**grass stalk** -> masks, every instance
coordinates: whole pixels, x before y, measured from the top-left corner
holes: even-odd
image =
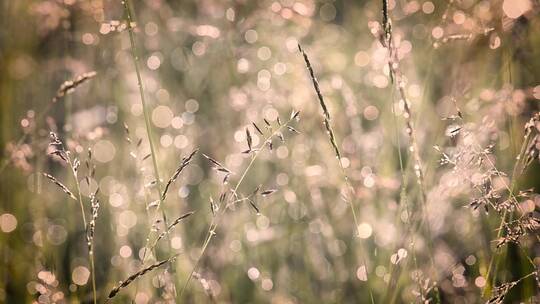
[[[69,155],[68,156],[68,161],[71,168],[72,175],[74,179],[77,193],[77,199],[79,203],[85,231],[88,231],[88,225],[81,192],[80,187],[80,183],[78,177],[77,172]],[[93,303],[96,304],[97,302],[96,280],[95,279],[95,267],[93,249],[93,245],[91,245],[89,249],[89,258],[91,270],[92,291],[93,295]]]
[[[520,168],[528,146],[530,141],[531,133],[527,129],[523,142],[521,146],[520,151],[516,158],[516,161],[512,170],[511,185],[507,185],[507,183],[502,178],[503,184],[508,192],[510,197],[517,203],[514,193],[516,185],[516,180],[519,174],[518,171],[521,170],[521,173],[525,168]],[[486,275],[486,284],[482,292],[483,297],[489,296],[490,290],[494,285],[494,281],[496,278],[496,276],[492,274],[493,266],[499,262],[499,255],[496,253],[491,256],[488,268]],[[508,213],[509,212],[505,209],[502,214],[498,229],[497,235],[497,239],[501,238],[503,233],[504,227]],[[496,169],[495,165],[489,157],[485,157],[489,164],[492,168]]]
[[[227,202],[225,202],[225,206],[220,206],[221,212],[212,217],[212,220],[206,233],[206,236],[202,246],[201,252],[199,256],[195,262],[183,286],[179,295],[179,299],[182,299],[183,295],[189,284],[194,274],[197,270],[201,261],[204,256],[209,245],[212,239],[216,234],[216,230],[219,226],[221,218],[222,218],[230,204]],[[270,135],[263,140],[262,144],[260,149],[253,150],[252,156],[250,161],[246,168],[241,175],[241,176],[236,185],[232,191],[233,194],[236,194],[248,173],[253,166],[260,153],[264,150],[266,143],[279,133],[280,133],[282,129],[288,126],[295,118],[291,117],[288,121],[282,124]],[[241,200],[235,200],[231,203],[239,202]]]
[[[397,119],[394,106],[394,89],[391,92],[390,107],[391,105],[392,122],[397,150],[400,172],[401,177],[400,194],[400,206],[404,206],[407,213],[407,221],[410,223],[412,211],[411,212],[407,196],[407,191],[408,181],[405,172],[403,157],[401,150],[401,145],[399,137],[399,131],[397,125]],[[399,265],[394,265],[391,273],[389,283],[389,287],[384,298],[387,303],[394,303],[397,292],[396,284],[399,277]],[[416,268],[417,266],[416,253],[414,247],[414,239],[411,240],[411,249],[414,263]],[[411,234],[411,239],[415,236],[412,234],[409,225],[409,229],[408,233]],[[388,297],[392,291],[391,301],[388,302]],[[399,218],[402,212],[398,212],[397,217]],[[423,290],[421,287],[420,290],[423,296]],[[390,268],[392,270],[392,264]]]
[[[161,214],[165,227],[169,227],[166,214],[162,206],[163,202],[162,191],[162,184],[161,182],[158,164],[156,150],[153,139],[152,130],[149,111],[145,96],[144,87],[140,70],[139,58],[138,51],[134,35],[133,24],[133,19],[129,3],[129,0],[122,0],[122,5],[123,5],[126,18],[131,49],[131,53],[136,74],[139,93],[143,110],[144,121],[149,144],[155,180],[156,180],[156,186],[158,191],[159,199],[158,205],[156,207],[156,212],[161,212]],[[169,234],[167,231],[167,246],[169,253],[171,250],[170,240],[169,238]],[[174,280],[175,286],[175,294],[177,293],[178,285],[177,280]],[[174,273],[174,262],[171,265]]]
[[[432,237],[427,209],[427,198],[422,161],[420,155],[416,132],[413,122],[413,116],[409,101],[405,92],[405,86],[399,66],[399,61],[397,57],[396,50],[393,44],[392,27],[391,20],[389,16],[388,4],[388,0],[382,0],[383,7],[382,11],[383,19],[383,37],[384,45],[388,51],[388,64],[390,76],[392,81],[395,85],[404,107],[404,112],[406,131],[410,140],[410,145],[409,149],[412,153],[414,164],[414,170],[419,187],[422,217],[418,222],[414,223],[410,233],[412,235],[423,227],[425,221],[426,225],[426,231],[428,242],[427,246],[428,250],[428,254],[433,272],[435,274],[435,265],[433,257],[433,252],[431,243]],[[441,302],[440,295],[437,285],[435,285],[434,290],[437,304]]]
[[[342,163],[341,155],[333,129],[330,123],[330,115],[319,86],[317,79],[314,74],[314,72],[308,57],[304,50],[302,48],[300,44],[298,44],[298,48],[302,55],[309,73],[313,85],[319,101],[319,103],[323,111],[323,119],[325,128],[330,142],[338,162],[340,170],[344,180],[348,193],[346,197],[347,203],[350,207],[351,212],[356,229],[357,237],[360,235],[359,224],[355,208],[353,202],[355,195],[354,189],[350,183],[347,173]],[[366,274],[366,282],[368,286],[370,301],[374,304],[374,299],[370,284],[367,263],[364,253],[361,250],[361,258]]]

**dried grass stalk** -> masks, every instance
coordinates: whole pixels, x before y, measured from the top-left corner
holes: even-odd
[[[66,81],[61,85],[57,91],[55,96],[52,100],[53,103],[57,102],[58,100],[71,93],[80,85],[87,81],[88,80],[93,78],[98,74],[94,71],[92,71],[80,75],[71,80]]]
[[[221,172],[225,173],[225,175],[222,182],[225,184],[227,183],[229,178],[233,173],[219,162],[213,158],[205,154],[203,154],[204,157],[210,161],[213,165],[213,169],[219,172]]]
[[[94,193],[90,195],[92,216],[91,219],[87,228],[87,242],[90,255],[91,254],[93,254],[93,240],[94,238],[96,221],[98,217],[98,213],[100,205],[100,203],[96,196],[99,189]]]
[[[313,71],[312,66],[307,55],[298,43],[298,50],[302,53],[306,66],[308,70],[315,90],[321,107],[324,114],[324,123],[330,142],[332,146],[345,182],[350,197],[345,197],[345,200],[350,207],[357,235],[359,235],[359,224],[353,203],[354,191],[350,183],[346,172],[341,161],[341,154],[335,138],[333,130],[330,124],[330,116],[318,83]],[[366,261],[364,256],[362,256],[363,263],[366,268],[366,280],[368,283],[369,294],[371,303],[374,304],[374,300],[371,288],[369,285],[369,281]]]
[[[257,215],[260,215],[260,210],[257,206],[253,200],[249,199],[249,203],[251,207],[255,210]]]
[[[314,74],[311,64],[307,55],[302,48],[300,44],[298,44],[298,49],[302,54],[307,68],[310,74],[311,79],[315,90],[318,97],[319,102],[324,114],[324,125],[328,135],[336,156],[341,163],[341,155],[340,151],[336,142],[335,136],[330,124],[330,114],[328,110],[321,92],[318,81]]]
[[[302,48],[300,44],[298,44],[298,48],[299,50],[302,54],[307,68],[310,74],[311,79],[319,101],[321,107],[324,113],[325,118],[330,121],[330,115],[321,92],[320,89],[319,84],[315,76],[313,71],[312,66],[307,55]]]
[[[258,125],[253,122],[252,123],[252,124],[257,131],[260,135],[264,136],[264,134],[258,126]]]
[[[171,177],[167,183],[164,189],[162,196],[162,200],[164,201],[171,185],[178,177],[183,170],[183,169],[189,165],[192,160],[194,155],[198,152],[198,149],[195,149],[195,150],[191,152],[191,154],[186,157],[183,158],[179,166],[175,172]]]
[[[245,153],[245,154],[249,153],[253,151],[252,144],[252,138],[251,134],[248,127],[247,129],[246,127],[245,131],[246,133],[246,137],[248,148],[249,149],[244,151],[241,153]]]
[[[72,199],[77,200],[77,199],[73,193],[62,183],[53,176],[47,173],[42,173],[44,176],[50,180],[55,184]]]
[[[155,269],[165,264],[174,260],[177,256],[178,255],[175,255],[167,259],[157,262],[135,273],[130,276],[125,280],[120,282],[117,286],[112,289],[109,294],[106,302],[110,301],[113,298],[124,288],[128,286],[134,281],[138,278]]]
[[[184,219],[190,216],[196,212],[193,211],[191,211],[187,213],[182,215],[179,217],[172,223],[167,227],[166,231],[162,232],[156,239],[154,242],[154,243],[151,248],[154,248],[161,239],[167,234],[178,224]]]
[[[278,189],[269,189],[267,190],[266,190],[262,192],[261,193],[262,196],[268,196],[278,191],[276,190]]]

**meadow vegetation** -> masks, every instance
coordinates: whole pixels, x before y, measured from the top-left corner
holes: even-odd
[[[362,1],[264,0],[260,1],[6,0],[0,2],[0,303],[540,303],[540,3],[535,0],[396,0]]]

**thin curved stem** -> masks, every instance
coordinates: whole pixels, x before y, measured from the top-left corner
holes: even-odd
[[[81,211],[84,227],[85,231],[88,231],[88,226],[86,218],[86,214],[84,208],[82,196],[80,188],[80,185],[77,174],[70,158],[68,154],[68,161],[70,165],[73,177],[75,181],[75,184],[78,196],[78,200]],[[93,304],[97,304],[97,294],[96,290],[95,271],[95,267],[93,250],[93,246],[91,243],[89,250],[89,256],[91,271],[92,284],[93,300]]]
[[[323,112],[323,121],[328,137],[330,143],[332,147],[347,188],[350,197],[347,197],[346,201],[350,208],[356,229],[356,236],[360,236],[360,230],[358,220],[354,206],[353,201],[355,194],[354,189],[350,183],[345,169],[342,164],[341,153],[331,124],[330,123],[330,115],[318,82],[307,53],[303,49],[299,43],[298,45],[298,49],[303,58],[320,105]],[[364,253],[360,253],[362,262],[365,269],[366,279],[371,303],[374,304],[374,300],[371,288],[370,287],[369,277],[367,265]]]
[[[516,181],[518,169],[525,154],[530,138],[530,133],[527,133],[522,144],[519,154],[516,158],[516,162],[512,171],[512,179],[510,187],[503,178],[501,179],[503,184],[509,193],[509,195],[517,204],[517,200],[514,194],[514,189],[516,185]],[[485,297],[490,289],[493,285],[491,281],[492,271],[493,267],[498,257],[497,253],[491,256],[486,276],[486,284],[481,295]],[[504,224],[506,223],[507,212],[506,208],[503,212],[499,226],[497,236],[497,240],[502,236]],[[489,163],[492,167],[497,172],[495,165],[489,157],[485,157]]]
[[[163,204],[162,187],[157,159],[157,154],[153,140],[151,123],[149,111],[145,96],[143,83],[139,65],[139,58],[132,25],[133,20],[128,0],[122,0],[123,5],[126,17],[131,49],[131,53],[136,74],[138,87],[143,111],[144,121],[149,144],[156,186],[158,191],[159,199],[158,205],[156,207],[156,212],[161,211],[161,215],[166,228],[168,225],[166,214],[161,205]],[[168,240],[167,246],[170,253],[171,250],[169,234],[168,231],[166,235]],[[177,292],[177,282],[175,279],[175,295]],[[174,264],[172,264],[173,271],[174,273]]]

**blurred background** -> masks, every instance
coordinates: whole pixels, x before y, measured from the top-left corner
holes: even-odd
[[[114,285],[154,262],[179,253],[175,261],[139,278],[123,290],[111,302],[141,304],[174,302],[174,286],[183,287],[200,256],[213,216],[212,202],[228,189],[234,189],[249,168],[237,190],[241,197],[260,189],[278,191],[218,210],[219,227],[196,267],[196,273],[179,300],[184,303],[368,303],[371,292],[375,303],[482,303],[501,292],[505,302],[537,303],[540,248],[536,226],[516,241],[497,247],[501,211],[493,200],[503,200],[509,184],[513,191],[530,189],[513,212],[515,218],[537,218],[540,208],[538,159],[517,175],[513,174],[526,130],[524,126],[538,109],[540,96],[540,4],[535,0],[396,0],[388,2],[396,54],[411,111],[425,182],[419,187],[406,130],[407,112],[388,70],[388,51],[381,42],[382,3],[380,1],[131,1],[134,31],[155,151],[154,154],[163,184],[174,174],[182,159],[197,148],[201,150],[170,187],[162,208],[170,222],[190,210],[196,212],[173,229],[142,262],[149,232],[151,241],[164,229],[163,223],[155,223],[155,201],[159,199],[122,1],[90,0],[0,0],[0,303],[92,303],[91,269],[79,203],[41,174],[51,174],[77,196],[79,185],[88,222],[91,218],[91,194],[98,188],[100,202],[94,233],[95,276],[98,302],[104,302]],[[342,164],[355,194],[350,196],[342,172],[323,124],[322,112],[298,45],[299,42],[311,60],[332,119]],[[81,161],[77,184],[68,165],[52,153],[49,133],[55,131],[72,158]],[[292,111],[300,111],[299,121],[291,121],[292,129],[276,134],[270,151],[264,137],[289,120]],[[59,96],[59,87],[80,75],[94,71],[97,73]],[[227,183],[204,152],[232,172]],[[249,127],[256,153],[241,153],[248,149],[246,130]],[[348,195],[358,215],[358,228],[351,214]],[[515,281],[507,291],[490,288]],[[415,229],[415,215],[421,216],[421,228]],[[503,197],[493,198],[492,187]]]

